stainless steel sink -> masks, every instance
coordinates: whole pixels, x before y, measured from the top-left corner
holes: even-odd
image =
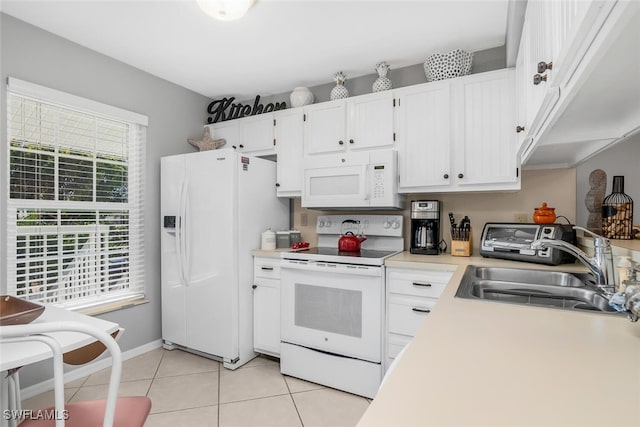
[[[508,303],[540,306],[558,308],[568,310],[583,310],[615,314],[619,313],[609,306],[608,300],[596,286],[592,276],[587,273],[583,274],[538,270],[485,267],[469,265],[466,270],[455,297],[471,299],[480,299]]]

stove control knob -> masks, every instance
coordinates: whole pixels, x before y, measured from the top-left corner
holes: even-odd
[[[392,228],[397,229],[401,226],[400,225],[399,221],[395,220],[394,220],[392,224]]]
[[[325,223],[323,220],[321,220],[318,222],[318,226],[320,227],[324,227]]]
[[[387,220],[385,220],[383,224],[383,226],[386,230],[387,229],[391,227],[391,223]]]
[[[325,224],[325,227],[331,227],[332,223],[330,220],[327,220]]]

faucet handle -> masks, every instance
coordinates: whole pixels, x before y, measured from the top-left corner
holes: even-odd
[[[573,226],[574,231],[575,230],[580,230],[592,236],[594,240],[594,247],[609,247],[610,243],[608,239],[593,232],[585,228],[578,226]]]

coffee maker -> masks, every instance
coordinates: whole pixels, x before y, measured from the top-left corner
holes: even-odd
[[[411,240],[410,253],[416,254],[439,255],[440,231],[440,202],[436,200],[430,200],[428,201],[411,201]]]

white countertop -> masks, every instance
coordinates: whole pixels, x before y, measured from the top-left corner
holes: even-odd
[[[476,256],[467,258],[446,255],[432,256],[412,255],[405,252],[387,260],[386,267],[455,269],[447,288],[359,423],[359,427],[394,426],[640,426],[640,323],[630,323],[625,316],[566,311],[555,309],[453,298],[466,266],[471,264],[540,269],[551,268],[566,271],[585,271],[580,264],[549,267],[541,265],[489,259]]]

